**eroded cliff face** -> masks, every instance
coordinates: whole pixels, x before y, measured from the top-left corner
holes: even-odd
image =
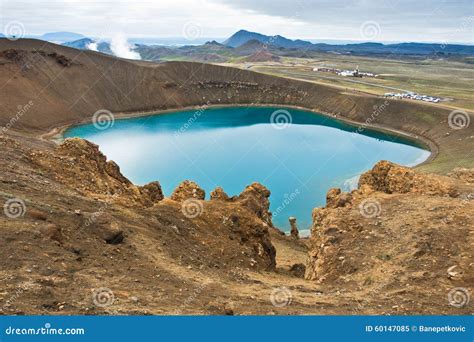
[[[51,171],[54,175],[55,179],[70,186],[85,195],[91,195],[104,200],[111,196],[116,202],[120,202],[123,205],[143,205],[148,207],[163,199],[163,195],[159,182],[153,182],[144,186],[136,186],[121,174],[119,166],[113,161],[107,160],[106,156],[101,153],[97,145],[85,140],[74,138],[72,139],[66,139],[54,152],[44,151],[31,151],[30,156],[38,165]]]
[[[472,271],[473,262],[474,226],[474,184],[469,176],[473,170],[457,170],[457,177],[446,177],[422,173],[382,160],[360,177],[359,188],[349,193],[344,193],[337,189],[328,190],[326,207],[314,209],[311,245],[306,267],[306,279],[322,283],[334,283],[356,289],[367,288],[373,293],[386,293],[387,298],[396,294],[408,291],[423,293],[426,298],[440,294],[455,286],[472,286],[474,279]],[[426,286],[430,288],[429,297],[426,292]],[[401,305],[409,305],[402,300]]]
[[[142,222],[152,230],[155,224],[181,236],[188,242],[200,244],[202,256],[196,259],[206,260],[213,265],[215,260],[221,260],[223,264],[238,265],[255,269],[273,270],[275,266],[275,250],[270,240],[268,228],[272,226],[268,199],[270,192],[260,184],[255,183],[244,189],[241,195],[227,201],[205,200],[205,192],[196,183],[186,180],[179,185],[169,198],[165,198],[159,182],[152,182],[144,186],[136,186],[122,175],[117,164],[107,159],[100,151],[97,145],[82,139],[75,138],[66,140],[54,150],[25,150],[24,152],[33,163],[57,182],[63,184],[70,189],[70,195],[76,192],[84,197],[99,201],[97,206],[106,206],[103,212],[97,213],[78,209],[75,215],[79,225],[83,225],[96,236],[107,243],[118,244],[125,240],[127,233],[113,211],[132,210],[139,216],[149,216]],[[178,255],[185,252],[181,246],[174,252]],[[66,230],[62,234],[65,242],[68,235]],[[12,144],[13,140],[4,140]]]
[[[108,161],[95,145],[79,139],[68,140],[58,147],[37,139],[0,137],[0,190],[4,201],[16,200],[9,216],[0,215],[2,234],[0,241],[0,297],[3,301],[2,312],[9,314],[162,314],[184,313],[197,314],[309,314],[460,313],[469,314],[469,306],[458,308],[447,304],[446,295],[452,288],[461,287],[469,289],[474,281],[472,273],[473,217],[473,195],[472,170],[458,169],[449,177],[426,175],[383,161],[361,178],[360,188],[348,194],[332,188],[327,194],[327,207],[313,210],[314,225],[310,241],[281,235],[272,226],[269,205],[270,191],[258,183],[250,184],[237,196],[228,196],[222,188],[215,188],[207,201],[205,191],[192,181],[182,182],[169,197],[165,197],[158,182],[139,187],[128,181],[113,162]],[[111,311],[94,305],[90,295],[97,288],[109,288],[116,297]],[[271,294],[283,286],[291,294],[291,304],[284,307],[272,306]],[[10,297],[19,288],[26,288],[20,300],[12,301]],[[307,244],[311,245],[304,279]]]
[[[361,175],[359,182],[359,186],[368,185],[374,190],[390,194],[395,193],[414,193],[426,195],[431,195],[457,197],[460,193],[456,188],[455,180],[437,175],[416,172],[414,169],[404,167],[385,161],[381,161],[375,165],[372,170]]]

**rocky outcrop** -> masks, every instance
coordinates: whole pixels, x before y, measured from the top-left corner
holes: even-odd
[[[245,188],[243,192],[235,199],[235,201],[246,207],[256,214],[261,220],[269,226],[273,228],[272,219],[272,215],[269,210],[270,204],[269,198],[270,192],[266,187],[260,184],[255,182]]]
[[[299,232],[296,223],[296,217],[291,217],[289,218],[290,228],[290,236],[296,239],[299,239]]]
[[[144,198],[148,198],[151,202],[156,203],[164,199],[164,197],[160,183],[157,181],[155,181],[139,187],[140,192]]]
[[[216,258],[227,263],[259,270],[274,270],[276,266],[276,252],[270,238],[269,228],[271,224],[271,216],[269,212],[269,192],[262,184],[254,183],[249,186],[238,196],[229,197],[220,186],[211,192],[211,201],[204,201],[205,194],[198,184],[191,181],[184,181],[175,190],[169,200],[165,200],[157,209],[169,204],[178,205],[178,209],[183,216],[182,222],[188,221],[201,227],[206,227],[205,234],[200,237],[205,240],[205,235],[210,234],[212,249],[206,253],[212,255],[218,251]],[[189,227],[185,229],[180,228],[181,224],[177,224],[178,231],[190,231]]]
[[[304,278],[306,267],[305,265],[301,263],[297,263],[292,265],[289,271],[293,276],[300,278]]]
[[[188,199],[205,200],[205,192],[199,185],[192,181],[186,180],[179,184],[176,188],[171,195],[171,199],[177,202],[183,202]]]
[[[341,192],[341,189],[337,188],[332,188],[327,192],[326,199],[326,207],[330,208],[334,208],[343,207],[349,204],[352,198],[351,193]]]
[[[230,199],[229,197],[221,187],[216,187],[210,194],[210,199],[213,200],[219,200],[226,201]]]
[[[445,278],[441,271],[451,263],[466,264],[466,255],[460,255],[459,251],[465,249],[469,235],[468,231],[473,229],[474,202],[464,195],[473,192],[474,188],[454,178],[418,172],[409,168],[383,161],[376,164],[373,169],[361,176],[358,189],[346,194],[337,189],[328,190],[326,207],[313,209],[313,223],[310,242],[310,249],[306,265],[305,278],[319,282],[351,283],[363,286],[370,284],[375,278],[382,289],[384,283],[405,282],[421,284],[425,281],[434,281],[423,278],[414,278],[413,273],[425,273],[437,278],[440,287]],[[462,171],[463,175],[470,172]]]
[[[83,215],[84,219],[83,226],[87,231],[91,232],[108,244],[118,244],[122,242],[124,238],[124,234],[123,230],[119,228],[119,225],[110,213],[100,211],[95,213],[86,213]]]
[[[386,161],[380,161],[369,171],[360,176],[359,182],[359,186],[366,184],[375,190],[387,193],[407,193],[409,192],[422,194],[448,196],[455,197],[459,195],[458,191],[455,189],[452,179],[441,177],[436,175],[424,174],[416,172],[413,169],[405,167]]]
[[[141,187],[137,187],[121,174],[119,166],[114,161],[107,161],[107,158],[100,151],[97,145],[86,140],[75,138],[71,139],[66,139],[54,152],[44,151],[35,151],[30,154],[30,157],[41,166],[45,167],[54,173],[57,180],[83,193],[95,194],[105,198],[112,196],[114,200],[126,205],[141,205],[150,206],[164,198],[158,182],[153,182],[147,185]]]
[[[187,180],[178,185],[169,199],[165,199],[159,182],[152,182],[143,186],[136,186],[123,176],[117,164],[107,159],[100,151],[97,145],[85,140],[75,138],[66,140],[53,151],[37,150],[29,152],[30,157],[39,167],[50,171],[57,181],[86,196],[90,196],[99,202],[98,212],[77,212],[83,221],[80,225],[86,232],[107,244],[121,244],[125,237],[124,229],[112,215],[111,208],[116,205],[142,210],[148,208],[151,215],[157,215],[157,222],[167,227],[167,231],[175,233],[190,242],[194,236],[186,235],[191,231],[199,237],[197,245],[205,244],[210,249],[202,253],[201,260],[219,260],[228,265],[247,267],[258,270],[275,270],[275,249],[271,242],[268,228],[271,224],[271,215],[269,211],[269,191],[263,186],[257,183],[250,185],[238,196],[230,197],[219,187],[212,192],[211,201],[205,201],[205,191],[195,182]],[[59,235],[51,229],[43,234],[57,240]],[[31,214],[38,222],[46,218],[33,210]]]

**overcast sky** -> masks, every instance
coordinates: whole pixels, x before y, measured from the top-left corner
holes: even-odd
[[[474,43],[474,0],[308,0],[134,0],[110,0],[102,1],[78,0],[0,0],[0,16],[2,32],[13,22],[22,24],[26,35],[57,31],[72,31],[92,36],[109,37],[119,33],[124,34],[128,37],[173,37],[186,36],[192,39],[196,37],[208,37],[217,38],[229,36],[239,29],[245,29],[271,35],[278,34],[292,38],[331,39],[375,41],[416,41],[461,42]]]

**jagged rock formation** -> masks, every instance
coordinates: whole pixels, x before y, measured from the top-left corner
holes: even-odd
[[[247,186],[244,190],[239,196],[234,199],[234,201],[248,208],[260,218],[266,224],[270,227],[273,227],[272,220],[272,214],[269,210],[270,202],[269,203],[270,192],[267,188],[262,185],[258,183],[252,183],[251,185]]]
[[[55,174],[55,179],[63,183],[74,187],[85,194],[93,194],[101,198],[112,196],[114,200],[126,205],[140,204],[150,206],[163,199],[162,189],[157,181],[144,186],[135,186],[126,178],[121,174],[119,166],[114,161],[107,161],[107,158],[99,150],[98,146],[88,141],[76,138],[71,139],[67,139],[52,153],[48,151],[32,151],[29,156],[39,165],[46,168]]]
[[[299,239],[299,232],[296,223],[296,219],[295,217],[291,217],[289,218],[290,228],[290,236],[296,239]]]
[[[148,198],[154,203],[161,201],[164,197],[160,183],[158,181],[154,181],[142,186],[140,186],[139,189],[140,193],[144,196]]]
[[[26,157],[30,163],[46,175],[69,189],[65,194],[71,198],[79,194],[97,201],[96,208],[78,209],[71,215],[74,223],[70,223],[67,230],[64,225],[46,226],[42,228],[44,235],[66,244],[71,237],[69,230],[75,227],[84,234],[96,237],[107,244],[122,244],[135,234],[127,227],[129,224],[152,227],[161,227],[175,232],[189,243],[197,243],[201,245],[191,253],[203,262],[214,263],[216,259],[227,265],[238,265],[255,269],[273,270],[275,266],[275,249],[270,240],[268,227],[272,226],[268,198],[270,192],[260,184],[255,183],[248,187],[231,201],[205,201],[205,192],[195,182],[185,181],[180,184],[169,198],[164,198],[159,182],[152,182],[144,186],[136,186],[122,175],[118,166],[101,153],[97,145],[82,139],[67,139],[60,145],[52,149],[24,149],[12,139],[2,138],[1,140],[7,150],[17,151]],[[29,218],[51,224],[50,216],[41,210],[29,208]],[[116,217],[115,213],[123,212],[127,207],[134,211],[134,216],[126,220]],[[142,223],[135,222],[137,216],[146,215]],[[172,253],[181,253],[182,247],[176,247]],[[220,197],[226,198],[224,190],[218,190]]]
[[[425,174],[382,160],[371,170],[361,176],[358,189],[348,194],[341,193],[339,189],[331,189],[327,194],[328,202],[326,207],[314,209],[311,236],[311,246],[307,261],[305,278],[320,283],[336,283],[355,288],[367,287],[378,293],[386,293],[391,300],[395,295],[393,291],[408,291],[421,295],[429,287],[433,296],[443,294],[447,289],[458,286],[470,286],[474,278],[469,270],[472,266],[473,254],[471,246],[474,242],[473,230],[474,202],[468,195],[474,193],[474,183],[458,182],[455,178]],[[446,270],[454,264],[460,270],[455,281],[446,277]],[[407,300],[400,300],[399,305],[413,305]]]
[[[193,181],[186,180],[179,184],[178,186],[171,195],[171,199],[178,202],[182,202],[188,199],[205,200],[205,191],[201,188]]]
[[[326,207],[329,208],[334,208],[343,207],[348,204],[350,204],[351,199],[352,195],[349,193],[341,192],[341,189],[337,188],[332,188],[327,192],[326,199]]]
[[[210,197],[211,200],[221,200],[226,201],[230,199],[229,197],[221,187],[217,187],[211,192]]]
[[[359,180],[359,186],[364,185],[369,185],[373,190],[389,193],[415,193],[431,195],[448,196],[455,197],[459,195],[454,185],[454,181],[448,178],[443,178],[437,175],[423,174],[419,173],[412,169],[394,164],[387,161],[381,161],[369,172],[362,175]]]

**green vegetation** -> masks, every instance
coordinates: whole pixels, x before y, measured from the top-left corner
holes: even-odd
[[[440,97],[446,100],[440,103],[445,106],[474,110],[474,69],[472,65],[472,58],[468,57],[453,59],[417,59],[413,58],[395,59],[353,56],[320,53],[311,55],[312,58],[285,58],[279,63],[255,63],[251,66],[251,70],[269,74],[304,80],[314,82],[342,87],[379,95],[389,92],[396,92],[405,90],[427,95]],[[358,66],[361,71],[372,72],[380,76],[375,78],[363,78],[343,77],[332,73],[312,71],[316,67],[327,67],[341,69],[353,69]],[[244,67],[249,68],[248,63]]]

